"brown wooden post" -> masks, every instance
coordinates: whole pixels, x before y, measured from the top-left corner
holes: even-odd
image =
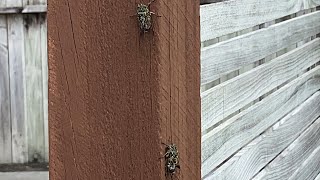
[[[88,179],[92,180],[105,179],[140,179],[145,180],[166,179],[163,155],[166,147],[160,143],[176,143],[180,154],[180,168],[172,179],[188,179],[193,180],[200,179],[201,158],[200,151],[200,62],[199,1],[189,0],[155,0],[150,9],[162,17],[154,17],[154,32],[150,32],[140,35],[136,18],[130,16],[136,14],[136,1],[75,0],[49,0],[48,5],[49,89],[49,121],[50,143],[50,180],[67,179]]]

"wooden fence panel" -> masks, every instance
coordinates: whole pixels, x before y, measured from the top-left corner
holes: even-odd
[[[7,31],[7,21],[6,16],[0,15],[0,71],[0,162],[7,163],[11,163],[11,133],[10,110],[10,101],[9,80],[9,73],[8,54]]]
[[[303,163],[320,145],[320,119],[319,119],[309,128],[287,148],[269,164],[264,168],[264,170],[259,173],[253,180],[257,180],[266,179],[270,180],[281,179],[288,179]],[[315,161],[319,161],[319,159],[315,159]]]
[[[255,175],[289,145],[306,129],[320,116],[320,92],[319,91],[293,111],[287,115],[261,135],[255,139],[234,155],[228,162],[224,164],[216,171],[205,179],[251,179]]]
[[[27,15],[21,13],[13,14],[0,15],[0,70],[0,81],[1,85],[0,94],[0,121],[1,134],[0,143],[0,164],[9,163],[46,162],[48,162],[48,106],[48,82],[47,47],[47,27],[45,15],[39,13]]]
[[[26,77],[26,95],[27,99],[26,104],[27,113],[28,141],[28,147],[29,161],[44,161],[45,154],[44,145],[44,123],[43,100],[43,89],[41,53],[41,32],[40,25],[42,20],[40,15],[25,15],[25,24],[24,28],[25,38],[25,55]]]
[[[320,145],[302,164],[294,173],[292,176],[290,176],[289,180],[315,180],[316,176],[320,173]]]
[[[282,1],[229,0],[200,6],[201,18],[201,77],[202,159],[202,179],[218,179],[243,180],[250,179],[260,172],[267,172],[269,164],[276,164],[283,150],[292,144],[300,134],[305,132],[320,114],[320,96],[318,92],[320,88],[320,66],[317,66],[320,58],[320,39],[315,36],[320,33],[320,11],[314,12],[317,6],[320,7],[320,0],[304,0]],[[271,179],[288,179],[281,174],[289,172],[291,179],[313,179],[319,173],[317,169],[320,163],[315,159],[320,155],[315,146],[298,160],[301,166],[297,167],[288,160],[288,164],[276,167],[277,173],[272,173]],[[294,151],[303,154],[302,147],[294,146]]]
[[[12,137],[12,159],[13,163],[23,163],[28,162],[28,153],[27,130],[26,107],[26,92],[25,69],[24,41],[24,36],[23,15],[8,15],[8,29],[9,53],[10,75],[10,86],[11,108]]]
[[[301,10],[306,9],[312,8],[320,5],[320,0],[294,0],[288,1],[270,0],[266,1],[248,0],[231,0],[228,1],[210,4],[201,6],[200,12],[201,26],[201,41],[205,41],[227,34],[231,33],[248,28],[273,20],[295,13]]]
[[[317,39],[300,47],[286,54],[275,59],[268,63],[262,65],[225,83],[219,85],[206,91],[201,94],[202,102],[202,131],[204,131],[228,116],[256,99],[302,72],[307,68],[318,62],[320,58],[320,39]]]
[[[261,133],[297,106],[307,99],[314,93],[320,89],[320,80],[318,77],[320,74],[320,67],[318,67],[289,83],[274,93],[264,99],[259,103],[252,106],[246,110],[228,120],[211,131],[207,134],[202,136],[202,177],[206,176],[213,170],[236,152],[251,141]]]
[[[241,67],[257,61],[267,56],[285,48],[288,46],[312,36],[320,33],[320,12],[316,12],[309,14],[273,25],[267,28],[237,37],[230,40],[206,47],[201,50],[201,83],[202,85],[215,80],[221,76],[231,71],[241,68]]]

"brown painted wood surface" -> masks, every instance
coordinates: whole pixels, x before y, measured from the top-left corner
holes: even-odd
[[[160,159],[165,152],[165,146],[160,143],[176,143],[179,149],[181,170],[178,170],[172,179],[200,179],[200,59],[199,2],[190,0],[157,0],[151,5],[151,9],[162,17],[154,17],[154,32],[150,32],[140,35],[136,18],[130,16],[135,14],[136,8],[136,1],[106,1],[102,0],[86,1],[49,0],[48,13],[49,92],[50,180],[69,179],[166,179],[165,174],[164,159]],[[142,1],[147,4],[147,0]]]

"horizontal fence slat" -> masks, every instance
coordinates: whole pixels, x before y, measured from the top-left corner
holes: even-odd
[[[201,107],[202,131],[204,131],[236,111],[268,92],[302,72],[309,67],[319,61],[320,57],[320,39],[318,38],[313,41],[306,44],[290,52],[256,68],[250,71],[217,86],[202,93],[201,94]]]
[[[314,180],[320,180],[320,172],[318,175]]]
[[[22,0],[23,2],[23,4],[24,6],[29,5],[40,5],[47,4],[47,0]]]
[[[5,8],[0,8],[0,14],[13,14],[20,13],[23,9],[24,8],[16,7],[7,7],[9,8],[3,7]]]
[[[0,0],[0,9],[3,8],[11,8],[22,7],[30,5],[47,5],[47,0]]]
[[[206,47],[201,50],[201,84],[203,85],[219,78],[219,77],[244,66],[257,61],[265,57],[285,48],[290,45],[298,42],[314,35],[320,33],[320,12],[316,12],[299,17],[277,24],[271,26],[267,28],[263,29],[216,44]]]
[[[320,5],[320,0],[294,0],[288,1],[270,0],[266,1],[248,0],[230,0],[227,1],[200,6],[200,11],[201,37],[201,41],[205,41],[224,35],[248,28],[273,20],[298,12],[302,10],[312,8]]]
[[[269,164],[253,179],[256,180],[269,179],[267,180],[284,179],[288,179],[302,164],[320,145],[320,118],[315,123],[300,136],[287,148]],[[314,159],[314,161],[319,161],[319,159]]]
[[[287,115],[261,135],[246,146],[242,149],[230,159],[209,176],[207,179],[250,179],[262,169],[266,165],[271,161],[288,146],[308,127],[320,116],[320,92],[318,92],[310,98],[293,111]]]
[[[264,131],[281,118],[308,98],[314,93],[320,89],[320,65],[312,70],[306,73],[284,86],[261,101],[228,120],[202,137],[202,177],[204,177],[229,157]]]
[[[42,13],[47,12],[47,6],[45,5],[28,5],[24,7],[22,11],[22,13]]]
[[[27,5],[23,7],[5,7],[1,8],[0,6],[0,14],[18,14],[22,13],[24,14],[41,13],[46,13],[47,11],[47,5]]]
[[[320,145],[302,164],[302,166],[297,169],[294,173],[289,179],[290,180],[314,180],[316,177],[320,172]]]

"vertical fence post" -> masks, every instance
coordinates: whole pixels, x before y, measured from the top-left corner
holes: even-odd
[[[165,146],[161,143],[172,144],[177,144],[180,156],[180,163],[181,169],[174,174],[173,178],[180,179],[200,179],[201,158],[200,147],[200,61],[199,2],[188,0],[156,0],[151,4],[150,9],[161,17],[153,16],[153,31],[141,34],[137,24],[137,18],[130,16],[135,15],[137,5],[135,1],[106,1],[102,0],[86,1],[49,0],[48,11],[49,93],[50,179],[172,179],[165,175],[165,159],[161,158],[165,152]],[[147,4],[147,0],[142,1]]]

